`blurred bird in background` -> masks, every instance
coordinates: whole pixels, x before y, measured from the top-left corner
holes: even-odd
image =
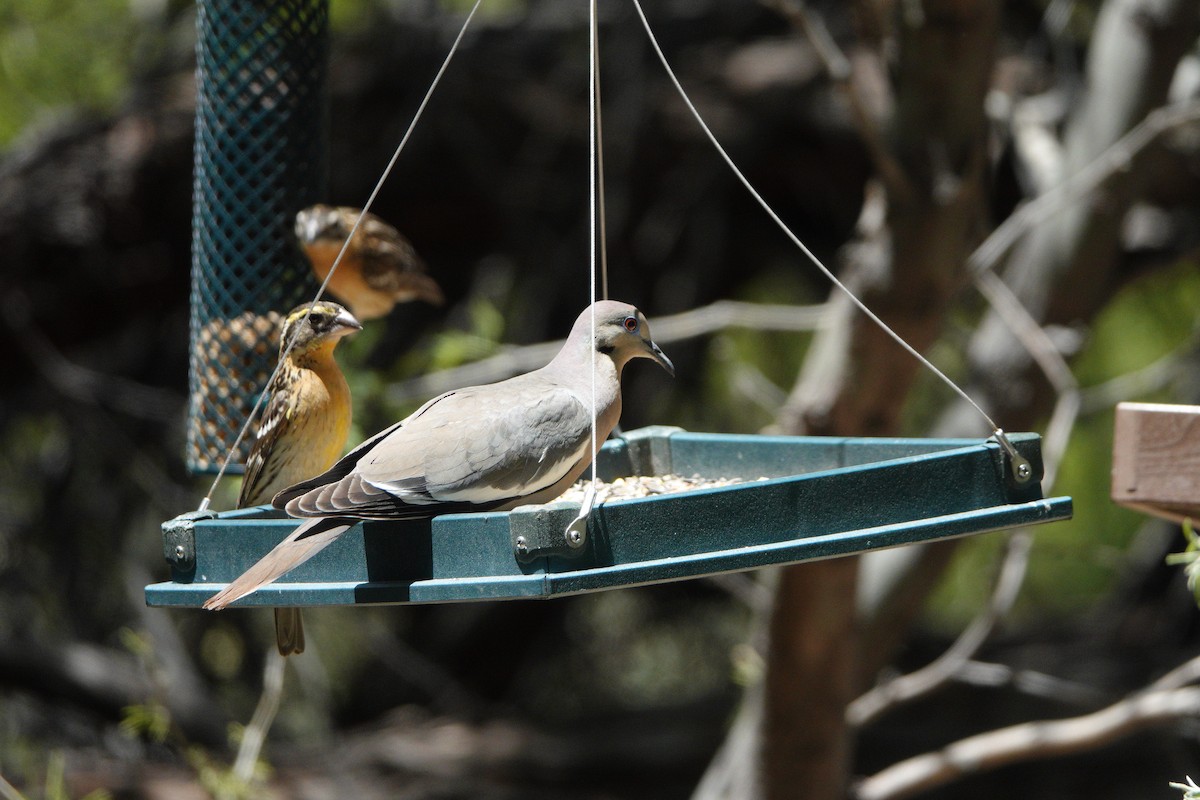
[[[329,292],[346,304],[359,320],[367,321],[387,315],[397,303],[420,300],[436,305],[444,304],[444,296],[439,286],[427,273],[427,267],[408,240],[393,227],[375,215],[355,208],[315,205],[298,212],[295,222],[295,234],[312,267],[317,281],[324,281],[360,214],[364,218],[327,288]]]

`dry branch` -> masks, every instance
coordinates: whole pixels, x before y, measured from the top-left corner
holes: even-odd
[[[1031,696],[1084,707],[1093,707],[1109,699],[1101,690],[1079,682],[1065,679],[1035,670],[1013,668],[1008,665],[969,660],[954,676],[954,680],[961,684],[992,689],[1009,686],[1014,690]]]
[[[1068,177],[1061,183],[1020,207],[990,234],[971,255],[968,261],[971,271],[977,274],[995,267],[1016,242],[1031,229],[1054,218],[1055,214],[1093,193],[1113,176],[1130,169],[1134,158],[1166,133],[1187,124],[1200,120],[1200,100],[1188,100],[1156,109],[1084,167]]]
[[[821,326],[826,316],[826,305],[801,306],[775,305],[724,300],[683,312],[651,320],[655,341],[664,344],[697,338],[730,328],[743,328],[762,331],[811,332]],[[427,398],[458,387],[495,382],[545,365],[563,345],[563,339],[529,345],[503,347],[495,354],[479,361],[398,382],[388,388],[388,401],[398,403]]]
[[[1150,160],[1139,157],[1163,132],[1194,118],[1200,106],[1196,101],[1166,106],[1170,81],[1181,58],[1195,42],[1197,23],[1194,4],[1181,0],[1111,0],[1102,5],[1088,53],[1086,90],[1069,116],[1064,133],[1064,177],[1059,189],[1049,191],[1014,215],[970,257],[972,272],[996,264],[1002,253],[1014,246],[1003,273],[1007,285],[1037,321],[1064,324],[1091,319],[1118,284],[1124,260],[1121,223],[1133,202],[1146,190]],[[1043,385],[1030,379],[1030,356],[1007,332],[1007,325],[995,311],[984,316],[967,349],[978,382],[975,388],[1011,426],[1027,425],[1046,404]],[[1051,225],[1033,223],[1048,218],[1055,220]]]
[[[822,16],[798,0],[761,0],[762,4],[782,15],[793,27],[807,38],[821,61],[828,76],[845,98],[852,113],[855,126],[879,175],[891,196],[909,198],[914,190],[903,167],[889,150],[877,113],[873,113],[866,99],[861,76],[855,74],[855,63],[843,53],[829,32]]]
[[[1022,530],[1010,536],[1004,561],[989,603],[982,613],[976,617],[950,648],[924,668],[883,683],[855,700],[847,709],[847,721],[853,728],[866,725],[897,705],[928,694],[951,680],[962,671],[985,642],[999,621],[1008,613],[1016,599],[1024,578],[1032,539],[1028,530]]]
[[[1190,684],[1200,681],[1200,656],[1197,656],[1166,673],[1146,688],[1144,692],[1165,691],[1181,688]]]
[[[263,689],[249,724],[245,728],[233,767],[233,775],[244,784],[249,785],[253,779],[262,749],[279,708],[284,686],[284,674],[287,662],[287,658],[269,649],[265,656],[263,675]]]
[[[115,720],[120,719],[126,708],[143,703],[156,694],[156,687],[139,668],[133,657],[110,649],[78,642],[35,642],[28,640],[2,640],[0,644],[0,682],[9,687],[36,693],[94,710]],[[203,705],[205,698],[192,694],[187,696],[167,696],[168,706],[173,720],[177,722],[189,739],[208,744],[224,742],[225,720],[214,703]]]
[[[861,781],[855,789],[854,796],[858,800],[901,800],[969,776],[985,772],[1013,763],[1052,758],[1101,747],[1146,728],[1170,723],[1185,717],[1200,715],[1200,688],[1180,688],[1139,693],[1094,713],[1068,719],[1025,723],[965,738],[937,752],[924,754],[895,764]]]

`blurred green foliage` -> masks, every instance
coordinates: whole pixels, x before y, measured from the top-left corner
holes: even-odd
[[[29,778],[22,782],[27,784],[24,795],[20,793],[5,780],[0,777],[0,791],[7,800],[74,800],[67,786],[66,771],[66,756],[62,750],[54,750],[46,754],[41,754],[31,759],[36,765],[30,764]],[[105,789],[97,789],[79,797],[79,800],[111,800],[113,795]]]
[[[785,398],[798,372],[811,338],[807,333],[759,331],[733,328],[718,332],[707,340],[701,391],[693,393],[673,392],[669,423],[696,431],[756,433],[774,422],[777,409]],[[824,296],[814,296],[803,271],[809,265],[801,262],[763,271],[747,283],[738,300],[761,303],[806,305],[823,302]]]
[[[1170,554],[1166,559],[1168,564],[1178,566],[1183,566],[1187,579],[1187,585],[1197,602],[1200,603],[1200,536],[1196,533],[1192,520],[1187,519],[1182,527],[1186,543],[1184,552]]]
[[[330,19],[332,30],[341,33],[351,33],[366,29],[381,15],[397,16],[406,11],[423,8],[423,4],[416,3],[411,0],[333,0],[330,4]],[[504,18],[524,8],[526,0],[490,0],[482,4],[477,12],[477,18]],[[440,0],[439,5],[456,14],[467,14],[471,9],[476,0]]]
[[[163,3],[122,0],[8,0],[0,6],[0,147],[8,144],[28,125],[47,113],[60,109],[102,111],[113,107],[120,99],[130,77],[134,47],[139,39],[137,11],[150,12]]]
[[[1111,405],[1089,414],[1086,405],[1074,429],[1054,487],[1045,487],[1048,493],[1074,497],[1074,520],[1037,528],[1027,578],[1014,620],[1067,616],[1092,604],[1109,588],[1127,548],[1145,517],[1115,504],[1109,498],[1112,444],[1113,412]],[[1170,269],[1155,272],[1124,287],[1098,316],[1084,348],[1073,363],[1073,371],[1084,391],[1145,368],[1162,359],[1184,359],[1200,338],[1200,270],[1194,262],[1184,260]],[[990,592],[989,579],[1004,542],[1003,535],[989,535],[966,540],[941,587],[929,603],[931,623],[958,628],[974,615]],[[1122,395],[1122,399],[1174,403],[1179,394],[1170,383],[1133,397]]]
[[[445,369],[485,358],[495,352],[505,331],[505,321],[502,311],[487,298],[476,296],[468,299],[468,314],[471,327],[467,330],[448,329],[434,339],[427,368],[432,371]]]
[[[261,761],[255,765],[253,779],[248,782],[241,780],[230,767],[215,758],[207,751],[200,747],[193,746],[187,748],[185,755],[188,764],[194,772],[200,786],[215,800],[248,800],[262,796],[263,784],[271,774],[270,766]]]
[[[159,62],[164,50],[175,41],[174,30],[186,34],[178,38],[190,43],[194,3],[187,0],[5,0],[0,3],[0,149],[9,146],[29,126],[61,113],[106,112],[120,104],[134,74]],[[336,0],[330,3],[330,24],[334,33],[357,31],[369,26],[381,14],[394,14],[418,6],[410,0]],[[498,18],[522,7],[523,0],[490,0],[479,13]],[[442,0],[446,6],[462,13],[469,10],[474,0]]]

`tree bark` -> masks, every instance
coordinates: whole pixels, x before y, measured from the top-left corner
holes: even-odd
[[[844,722],[846,706],[855,693],[855,598],[858,562],[857,558],[842,558],[787,568],[780,577],[771,624],[768,669],[765,680],[766,707],[764,716],[763,783],[766,798],[844,798],[852,752],[850,735]]]
[[[893,21],[898,47],[891,118],[886,126],[891,155],[904,171],[903,180],[887,184],[886,229],[876,233],[852,251],[858,261],[855,279],[863,281],[865,302],[919,351],[936,341],[952,298],[962,282],[965,259],[982,230],[986,143],[983,102],[989,83],[1000,14],[997,2],[940,0],[921,4],[897,4]],[[858,688],[856,614],[858,558],[848,558],[787,568],[781,577],[772,624],[767,666],[763,758],[765,797],[770,798],[840,799],[846,795],[851,751],[844,710]],[[847,313],[817,337],[812,352],[821,368],[806,368],[779,420],[784,431],[842,435],[894,435],[899,431],[902,402],[921,367],[872,322],[843,306]]]

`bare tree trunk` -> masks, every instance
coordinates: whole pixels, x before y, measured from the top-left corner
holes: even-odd
[[[781,574],[770,631],[769,665],[765,681],[766,706],[764,719],[763,782],[767,798],[844,798],[851,755],[851,738],[844,722],[846,706],[855,694],[854,603],[858,561],[854,558],[843,558],[788,568]]]
[[[961,282],[965,259],[982,230],[986,143],[983,101],[989,84],[1000,6],[991,0],[896,5],[894,22],[899,46],[895,74],[893,111],[887,126],[889,153],[903,176],[887,184],[886,230],[872,232],[870,208],[864,214],[864,230],[871,240],[852,250],[867,303],[917,350],[925,350],[941,332],[946,309]],[[846,795],[851,750],[844,710],[858,688],[856,623],[858,559],[842,559],[787,568],[781,578],[772,624],[765,693],[764,792],[770,798],[838,799]],[[833,435],[886,435],[898,432],[902,401],[921,367],[862,315],[848,313],[814,342],[813,353],[822,367],[806,369],[780,419],[785,432],[805,431]]]

